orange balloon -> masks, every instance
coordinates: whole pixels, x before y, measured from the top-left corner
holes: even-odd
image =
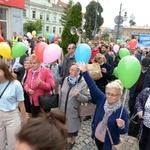
[[[36,44],[34,50],[35,55],[36,55],[38,60],[41,62],[43,62],[43,54],[45,47],[46,49],[47,44],[44,42],[40,42]]]

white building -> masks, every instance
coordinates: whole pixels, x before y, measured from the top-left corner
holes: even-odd
[[[63,7],[60,5],[55,4],[55,1],[53,0],[25,0],[25,8],[23,12],[23,21],[24,23],[28,21],[29,20],[35,21],[37,19],[41,19],[43,24],[42,31],[40,34],[40,35],[45,36],[46,33],[53,33],[60,36],[62,32],[63,28],[63,27],[60,22],[61,15],[63,12]]]

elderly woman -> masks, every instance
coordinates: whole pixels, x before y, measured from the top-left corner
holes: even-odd
[[[80,70],[77,67],[75,63],[73,63],[70,68],[69,71],[70,76],[66,77],[64,81],[61,89],[60,104],[60,110],[61,110],[66,114],[67,122],[66,121],[68,132],[68,137],[70,138],[68,144],[68,149],[71,149],[75,143],[75,138],[78,134],[78,132],[81,126],[81,124],[78,112],[78,108],[82,101],[83,102],[88,102],[90,99],[90,95],[87,88],[87,85],[84,79],[80,74]]]
[[[53,76],[51,70],[47,68],[42,66],[40,61],[39,61],[35,55],[36,54],[32,54],[30,57],[31,63],[32,63],[32,67],[28,72],[27,78],[25,82],[24,87],[25,90],[29,95],[31,106],[31,111],[32,117],[37,117],[40,111],[39,100],[38,101],[38,96],[41,95],[52,93],[52,91],[55,87],[55,84]]]
[[[148,87],[144,89],[143,89],[137,97],[136,100],[135,108],[136,107],[140,122],[140,127],[138,137],[139,145],[139,149],[142,150],[149,150],[150,146],[150,88]]]
[[[112,75],[110,63],[109,65],[106,61],[106,60],[105,56],[99,53],[98,55],[97,53],[94,59],[94,61],[98,63],[99,65],[100,63],[100,66],[103,77],[95,81],[97,86],[98,86],[103,93],[105,93],[105,90],[106,86],[109,82],[110,81],[111,81],[113,76]]]
[[[86,65],[83,63],[77,63],[78,68],[82,71],[83,75],[84,78],[89,87],[92,98],[92,103],[96,104],[96,108],[92,124],[92,138],[95,138],[95,141],[97,146],[99,150],[112,150],[112,147],[108,133],[107,126],[109,130],[112,137],[112,139],[115,145],[119,143],[119,140],[120,134],[124,134],[127,133],[128,129],[128,120],[129,116],[127,111],[125,107],[122,106],[120,100],[122,96],[123,90],[123,88],[120,83],[119,80],[116,80],[107,84],[106,89],[106,95],[97,87],[94,81],[89,74],[86,69]],[[121,111],[123,107],[123,111],[122,112]],[[121,114],[121,118],[120,115],[121,113],[122,115]]]

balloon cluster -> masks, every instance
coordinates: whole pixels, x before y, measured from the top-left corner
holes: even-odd
[[[52,33],[50,34],[51,33],[46,33],[45,38],[50,40],[51,41],[58,41],[59,37],[59,36]]]
[[[0,55],[6,58],[10,58],[12,56],[14,58],[20,57],[25,54],[26,50],[26,47],[24,43],[20,42],[14,43],[16,44],[12,47],[12,51],[9,45],[5,42],[0,42]]]
[[[33,29],[32,34],[29,32],[27,32],[27,37],[30,39],[32,39],[33,36],[36,36],[36,31],[34,30]]]
[[[37,43],[34,49],[35,50],[35,54],[37,57],[37,58],[40,62],[49,63],[56,61],[59,57],[60,58],[62,50],[58,44],[53,43],[48,45],[44,42],[39,42],[41,43]]]
[[[130,56],[130,53],[128,49],[124,48],[122,48],[119,50],[119,47],[116,45],[114,45],[113,51],[117,53],[119,51],[119,56],[121,59],[118,64],[118,66],[114,68],[113,73],[116,78],[120,79],[120,80],[125,88],[130,88],[135,84],[139,77],[141,72],[141,66],[139,61],[136,57],[132,56]],[[134,41],[131,41],[130,46],[130,47],[134,48],[132,47],[136,45],[135,39]]]

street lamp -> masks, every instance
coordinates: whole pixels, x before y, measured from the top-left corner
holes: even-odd
[[[124,16],[121,16],[121,13],[125,10],[123,9],[122,11],[122,4],[120,4],[120,6],[119,15],[115,17],[114,22],[116,23],[114,31],[114,38],[116,39],[120,39],[122,36],[123,25],[121,25],[123,22],[127,20],[127,12],[125,12]]]

